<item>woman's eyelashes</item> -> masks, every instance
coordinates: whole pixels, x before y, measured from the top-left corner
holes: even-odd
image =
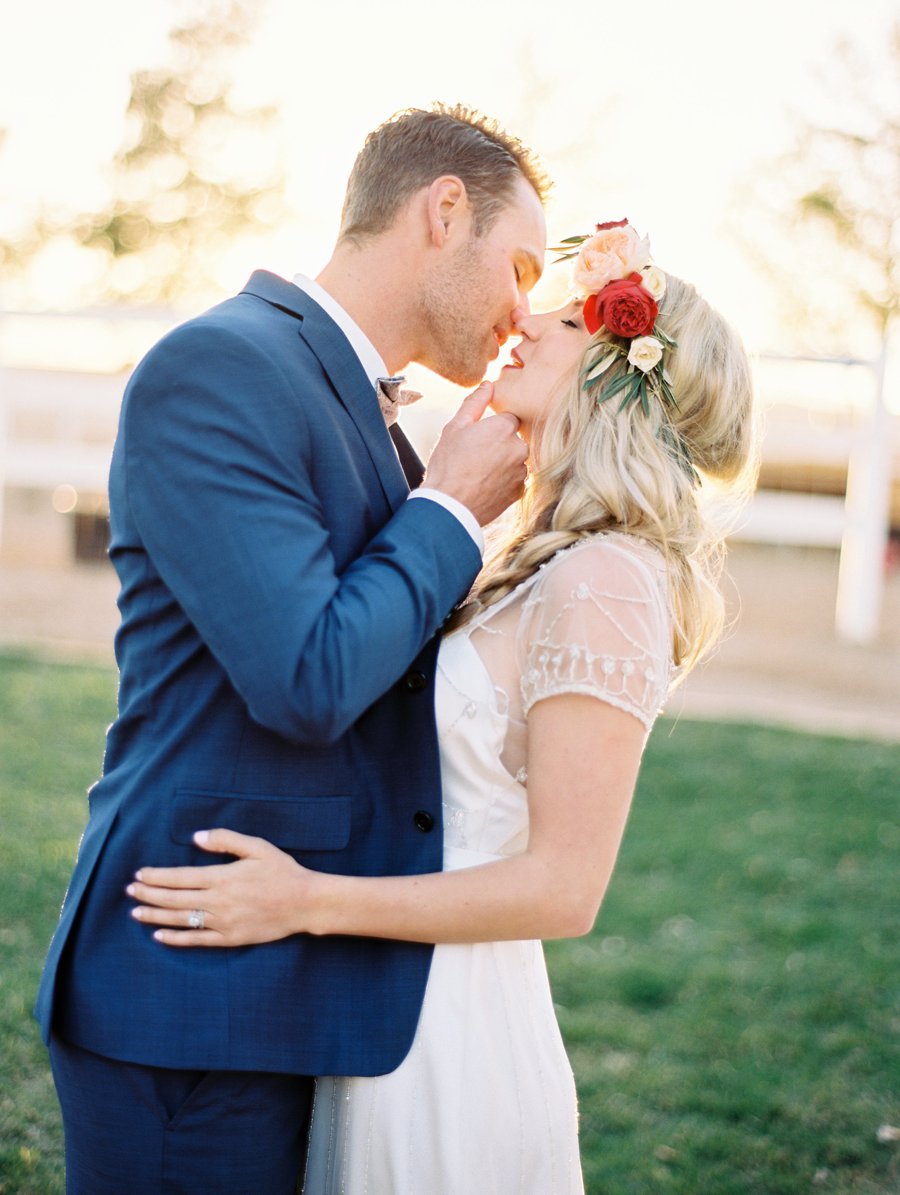
[[[579,330],[579,324],[575,320],[566,318],[568,319],[562,319],[561,322],[564,326]]]

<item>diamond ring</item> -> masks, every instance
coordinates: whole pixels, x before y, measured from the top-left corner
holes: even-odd
[[[194,909],[190,913],[188,919],[188,927],[191,929],[203,929],[205,926],[205,914],[203,910]]]

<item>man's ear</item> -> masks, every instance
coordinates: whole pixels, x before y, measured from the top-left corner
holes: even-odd
[[[440,176],[434,180],[428,189],[427,196],[427,210],[429,238],[434,247],[441,248],[451,240],[458,240],[462,232],[468,228],[470,206],[465,185],[457,176]]]

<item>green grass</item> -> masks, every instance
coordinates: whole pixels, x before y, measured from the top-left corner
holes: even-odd
[[[0,1194],[47,1195],[63,1191],[62,1132],[46,1056],[30,1013],[46,949],[58,914],[86,816],[86,789],[96,776],[102,754],[103,730],[114,714],[115,676],[110,670],[43,663],[23,657],[0,657],[0,1074]]]
[[[900,748],[761,728],[685,723],[659,725],[651,741],[616,874],[592,937],[547,947],[555,995],[579,1086],[586,1185],[591,1195],[655,1192],[700,1193],[897,1192],[900,1188],[897,1146],[877,1141],[878,1126],[899,1123],[896,989],[900,940],[896,915]]]
[[[899,1145],[877,1141],[879,1125],[898,1125],[895,993],[900,949],[896,909],[900,748],[762,728],[661,722],[651,741],[618,868],[593,936],[547,946],[555,996],[581,1093],[583,1154],[588,1195],[670,1192],[680,1195],[747,1195],[826,1191],[885,1195],[900,1190]],[[103,728],[113,714],[115,679],[112,671],[6,656],[0,664],[0,1195],[57,1195],[63,1190],[61,1133],[46,1057],[29,1014],[36,984],[86,812],[85,792],[99,768]]]

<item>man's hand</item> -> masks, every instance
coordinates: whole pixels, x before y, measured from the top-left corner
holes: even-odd
[[[512,415],[505,413],[482,419],[492,395],[492,384],[484,381],[473,393],[466,397],[455,415],[445,426],[429,460],[423,485],[440,491],[456,499],[471,511],[481,526],[487,525],[522,495],[527,474],[526,463],[529,448],[517,434],[518,420]]]

